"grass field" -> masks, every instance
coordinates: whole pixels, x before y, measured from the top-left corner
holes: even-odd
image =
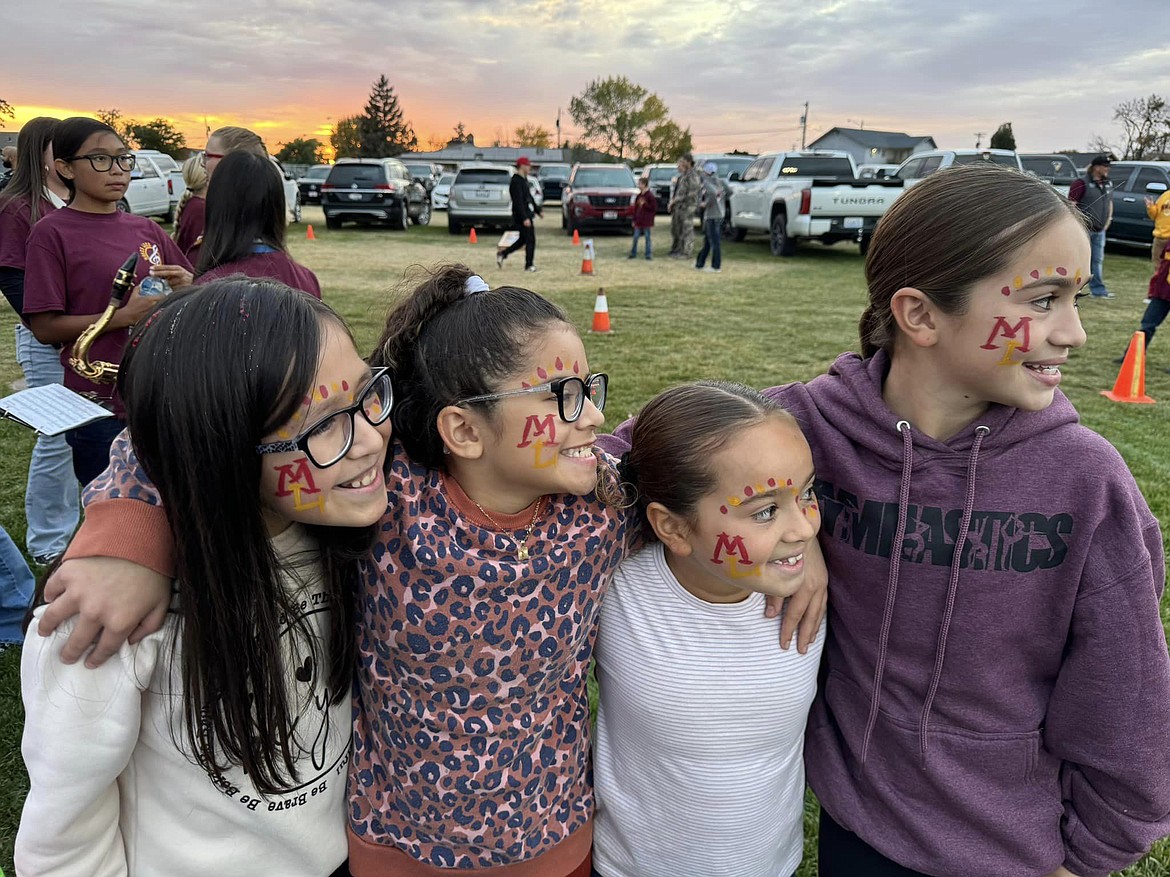
[[[326,299],[350,321],[362,351],[369,348],[412,266],[462,260],[495,286],[507,282],[533,288],[562,305],[580,329],[588,329],[598,287],[606,289],[614,331],[611,335],[583,335],[592,370],[611,374],[607,424],[613,427],[668,384],[703,377],[732,378],[758,387],[811,378],[825,370],[838,352],[856,348],[856,324],[865,300],[863,264],[855,245],[803,246],[794,259],[773,259],[763,236],[724,246],[724,272],[719,275],[697,273],[687,261],[666,259],[670,230],[661,220],[654,232],[658,260],[626,260],[629,238],[596,236],[596,276],[581,276],[581,250],[572,248],[552,213],[538,224],[537,275],[524,274],[519,253],[500,272],[493,261],[495,234],[483,233],[477,246],[448,235],[441,212],[431,227],[398,232],[375,229],[326,230],[319,208],[308,208],[304,217],[314,225],[317,241],[306,241],[303,227],[290,227],[292,254],[319,275]],[[1147,392],[1162,404],[1152,406],[1118,405],[1101,398],[1099,391],[1111,386],[1118,368],[1111,361],[1122,352],[1141,315],[1150,268],[1145,251],[1108,253],[1105,280],[1118,297],[1111,301],[1086,301],[1081,311],[1090,342],[1065,367],[1062,388],[1076,404],[1085,423],[1108,438],[1125,457],[1156,516],[1170,523],[1170,462],[1164,449],[1170,403],[1170,343],[1155,344],[1147,378]],[[12,844],[27,783],[19,752],[22,717],[19,693],[19,650],[0,652],[0,866],[10,872]],[[23,493],[32,435],[9,421],[0,421],[0,521],[20,546],[24,536]],[[1162,877],[1170,873],[1170,842],[1163,842],[1144,860],[1123,873],[1128,877]],[[0,388],[19,378],[10,325],[0,335]],[[809,800],[808,850],[800,877],[815,875],[815,802]],[[1163,600],[1163,623],[1170,623],[1170,600]]]

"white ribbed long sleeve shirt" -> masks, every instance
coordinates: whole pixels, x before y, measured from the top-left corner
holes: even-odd
[[[807,655],[779,648],[779,620],[764,618],[764,595],[754,594],[737,604],[710,604],[687,592],[668,569],[660,542],[622,562],[602,608],[596,655],[600,696],[595,743],[595,815],[594,866],[603,877],[676,877],[681,874],[734,877],[790,877],[802,857],[804,787],[803,738],[824,640],[823,626]]]

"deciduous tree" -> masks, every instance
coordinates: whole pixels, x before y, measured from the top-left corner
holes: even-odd
[[[990,148],[999,149],[1016,150],[1016,143],[1011,122],[1005,122],[999,126],[992,136],[990,142]]]
[[[515,129],[514,135],[515,145],[519,147],[530,147],[549,148],[552,144],[552,134],[544,127],[526,122]]]
[[[356,157],[361,155],[361,147],[360,128],[362,121],[362,116],[351,116],[338,119],[330,136],[330,143],[334,150],[336,157]]]
[[[582,131],[584,140],[591,145],[621,158],[637,155],[648,146],[650,132],[669,121],[667,107],[659,97],[623,76],[595,80],[589,84],[583,92],[570,100],[569,111],[575,123]]]
[[[448,145],[454,145],[463,144],[474,145],[474,135],[466,131],[464,124],[460,121],[455,125],[453,137],[448,141]]]
[[[417,141],[412,126],[405,120],[397,98],[385,75],[381,75],[374,84],[362,115],[359,131],[360,141],[360,155],[366,157],[381,157],[398,155],[417,146]]]
[[[175,157],[186,148],[184,136],[165,118],[157,118],[145,123],[127,122],[124,135],[141,149],[156,150]]]
[[[0,98],[0,116],[6,116],[12,119],[15,115],[15,112],[11,104]]]
[[[323,146],[318,139],[298,137],[283,144],[275,156],[283,163],[290,164],[315,164],[323,162]]]
[[[644,163],[676,161],[682,154],[693,150],[693,143],[689,128],[682,129],[674,121],[666,121],[656,126],[648,132],[645,144],[638,152],[638,159]]]
[[[1170,139],[1170,111],[1165,100],[1155,93],[1147,97],[1129,100],[1114,107],[1114,121],[1120,122],[1125,142],[1123,158],[1129,160],[1140,160],[1157,157],[1167,150]]]

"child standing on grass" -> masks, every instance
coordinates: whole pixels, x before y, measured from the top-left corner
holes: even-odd
[[[34,225],[28,238],[23,311],[33,333],[41,343],[60,345],[65,386],[92,397],[116,415],[66,432],[77,480],[84,486],[105,468],[111,443],[123,426],[124,410],[112,383],[95,383],[77,374],[68,364],[75,340],[108,308],[113,280],[129,255],[138,254],[134,281],[139,284],[148,275],[164,279],[175,289],[191,282],[191,266],[159,224],[118,209],[129,185],[136,158],[113,129],[98,120],[78,116],[61,121],[52,136],[56,172],[71,193],[67,207],[50,213]],[[131,328],[156,302],[136,286],[90,349],[91,361],[119,362]]]
[[[654,225],[657,209],[657,201],[655,196],[649,188],[649,178],[644,176],[637,181],[639,193],[635,198],[634,209],[632,246],[628,258],[632,259],[636,258],[639,239],[645,238],[645,260],[652,260],[652,247],[651,232]]]
[[[763,615],[765,595],[788,597],[804,583],[806,550],[815,549],[819,519],[811,453],[793,417],[754,391],[729,383],[698,383],[667,390],[642,409],[620,469],[624,481],[636,489],[639,507],[655,541],[620,565],[602,609],[596,654],[599,695],[594,763],[597,807],[593,868],[600,877],[674,877],[686,874],[735,877],[790,877],[802,859],[804,787],[803,738],[824,639],[820,632],[806,655],[777,647],[777,624]]]
[[[120,438],[116,448],[153,476],[140,497],[184,512],[171,531],[177,591],[164,627],[94,671],[58,660],[69,629],[27,638],[20,669],[26,714],[22,751],[31,781],[14,849],[18,873],[43,877],[223,874],[294,877],[346,875],[345,789],[353,660],[353,592],[386,498],[381,476],[388,445],[391,390],[386,370],[370,371],[338,315],[314,299],[274,283],[223,280],[169,298],[134,332],[118,378],[134,445]],[[339,388],[326,399],[318,388]]]
[[[818,873],[823,877],[1001,874],[1101,877],[1134,863],[1170,828],[1170,664],[1159,609],[1165,574],[1161,531],[1119,453],[1078,421],[1076,410],[1058,389],[1070,352],[1086,342],[1076,306],[1091,263],[1086,229],[1067,201],[1040,180],[991,166],[966,166],[933,174],[898,200],[875,232],[866,267],[870,301],[860,325],[863,356],[845,353],[825,376],[765,392],[795,415],[812,447],[822,519],[820,538],[832,581],[823,684],[812,710],[805,744],[809,782],[821,803]]]

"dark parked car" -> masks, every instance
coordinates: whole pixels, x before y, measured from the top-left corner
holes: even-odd
[[[327,164],[321,164],[310,167],[303,176],[296,181],[301,196],[301,200],[305,203],[319,203],[321,199],[320,190],[328,176],[332,166]]]
[[[590,227],[631,231],[633,226],[634,200],[638,192],[632,171],[625,164],[575,164],[572,169],[569,179],[562,192],[562,228],[570,235],[574,230]]]
[[[643,170],[642,175],[648,177],[649,188],[656,198],[658,214],[669,214],[668,206],[675,177],[677,176],[677,164],[660,163],[647,165]]]
[[[441,166],[427,162],[403,161],[413,178],[424,186],[428,194],[433,190],[442,174]]]
[[[346,158],[337,160],[321,190],[321,203],[328,229],[340,228],[343,222],[350,221],[365,224],[384,222],[397,229],[406,229],[409,220],[419,225],[428,225],[431,215],[431,202],[425,187],[413,179],[403,162],[393,158]]]
[[[1131,244],[1151,245],[1154,224],[1146,212],[1145,197],[1156,199],[1170,187],[1170,161],[1122,161],[1113,163],[1110,169],[1110,178],[1114,185],[1112,197],[1114,210],[1112,223],[1106,233],[1106,239]]]
[[[569,177],[571,169],[568,164],[545,164],[540,167],[537,173],[537,177],[541,184],[545,201],[562,201],[562,190]]]

